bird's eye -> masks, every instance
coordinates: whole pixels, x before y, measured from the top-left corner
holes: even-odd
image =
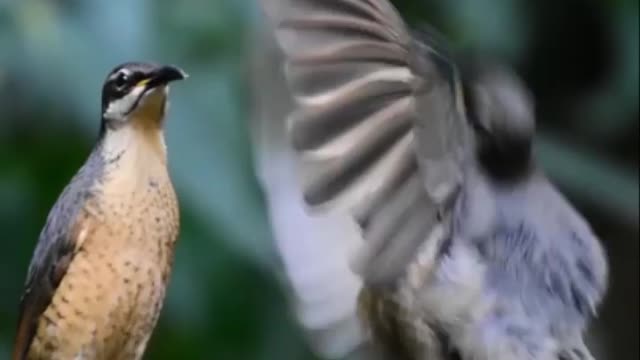
[[[123,73],[119,73],[115,80],[115,84],[118,88],[122,88],[127,82],[128,81],[128,77],[127,75]]]

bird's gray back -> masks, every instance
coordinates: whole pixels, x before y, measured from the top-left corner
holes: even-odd
[[[29,276],[31,276],[36,267],[40,264],[46,263],[45,258],[53,247],[62,245],[68,241],[67,237],[73,223],[78,212],[84,205],[87,199],[93,196],[92,189],[95,183],[101,179],[104,171],[105,162],[99,150],[100,143],[63,191],[50,211],[43,229],[40,234],[35,252],[30,265]]]

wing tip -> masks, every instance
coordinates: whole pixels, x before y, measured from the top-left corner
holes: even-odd
[[[24,322],[18,327],[17,334],[14,343],[13,351],[11,357],[12,360],[26,360],[29,344],[34,336],[29,334],[31,332]]]
[[[29,321],[32,317],[30,312],[25,305],[23,300],[20,307],[20,312],[18,324],[13,346],[13,351],[11,356],[11,360],[26,360],[31,342],[32,342],[35,335],[35,324],[33,321]]]

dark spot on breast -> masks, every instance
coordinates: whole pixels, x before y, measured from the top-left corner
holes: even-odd
[[[108,159],[107,159],[106,163],[110,165],[114,164],[115,163],[120,160],[122,156],[126,151],[127,150],[123,150],[119,152],[119,153],[112,157]]]
[[[47,340],[44,344],[44,350],[47,352],[54,352],[56,348],[55,347],[52,342],[48,341]]]
[[[54,311],[56,317],[61,320],[65,319],[65,318],[56,308]]]
[[[148,185],[152,188],[157,188],[159,186],[158,182],[152,179],[150,179],[148,183]]]
[[[45,322],[47,326],[56,326],[55,322],[47,315],[45,314],[43,314],[42,318]]]
[[[88,270],[85,266],[85,268],[82,268],[82,275],[88,277],[89,277],[89,268]]]

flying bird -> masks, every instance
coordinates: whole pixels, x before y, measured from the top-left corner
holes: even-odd
[[[590,320],[594,317],[607,289],[608,266],[601,244],[585,220],[549,181],[531,153],[535,132],[534,100],[521,80],[507,68],[483,61],[456,61],[438,35],[410,29],[388,0],[261,0],[276,46],[266,56],[271,62],[254,66],[256,109],[253,126],[257,174],[266,195],[274,237],[296,297],[299,318],[310,331],[314,347],[329,358],[337,358],[364,346],[370,351],[360,357],[415,360],[440,359],[485,360],[573,360],[593,358],[582,339]],[[290,94],[278,102],[279,90]]]
[[[133,62],[119,65],[109,73],[102,88],[102,114],[99,138],[86,162],[66,187],[51,210],[40,236],[30,264],[20,308],[19,323],[12,360],[42,359],[125,360],[141,358],[159,316],[171,271],[174,249],[179,230],[179,214],[177,200],[167,168],[167,154],[163,131],[164,120],[167,111],[169,82],[185,78],[186,74],[176,67]]]

